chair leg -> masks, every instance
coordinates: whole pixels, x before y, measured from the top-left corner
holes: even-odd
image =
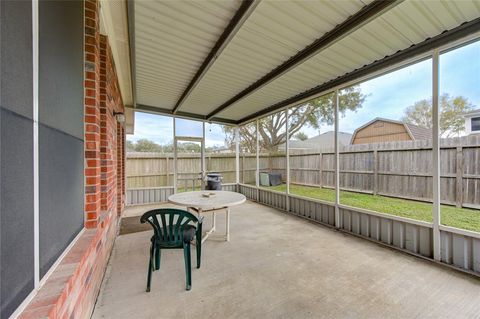
[[[196,241],[196,253],[197,265],[197,269],[200,268],[201,264],[201,236],[197,236]]]
[[[161,255],[161,249],[157,247],[156,246],[155,253],[155,270],[159,270],[160,269]]]
[[[154,253],[155,245],[156,244],[152,243],[150,251],[150,256],[148,268],[147,281],[147,287],[146,292],[150,292],[151,282],[152,271],[154,267],[153,262]]]
[[[191,262],[190,243],[188,242],[183,244],[184,250],[185,267],[186,277],[186,290],[190,290],[191,288]]]
[[[196,243],[197,269],[200,268],[201,264],[201,254],[202,236],[203,227],[202,223],[198,223],[196,235]]]

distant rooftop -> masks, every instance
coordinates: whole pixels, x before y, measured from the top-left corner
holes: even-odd
[[[463,115],[466,117],[469,117],[476,116],[480,114],[480,109],[474,109],[474,110],[467,112]]]
[[[432,133],[431,129],[397,120],[394,120],[385,118],[377,117],[366,123],[355,130],[353,134],[352,141],[357,133],[361,130],[367,127],[378,121],[387,122],[403,125],[408,133],[410,134],[413,140],[423,140],[432,138]]]
[[[292,149],[302,150],[315,149],[330,149],[334,148],[334,131],[329,131],[310,138],[304,141],[298,140],[289,140],[289,148]],[[344,132],[339,132],[338,139],[339,137],[339,145],[342,146],[349,145],[352,135],[352,134]],[[283,143],[280,147],[285,145]]]

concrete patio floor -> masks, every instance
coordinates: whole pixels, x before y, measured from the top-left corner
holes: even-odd
[[[162,252],[161,270],[153,273],[151,293],[145,293],[150,231],[122,235],[117,238],[92,318],[340,318],[480,318],[480,279],[316,224],[259,204],[248,202],[231,210],[231,242],[207,240],[203,247],[202,268],[192,270],[193,282],[191,291],[185,291],[185,278],[182,250],[167,250]],[[139,215],[154,206],[129,208],[125,216]],[[221,233],[224,229],[224,216],[220,213],[217,222],[217,231]],[[210,226],[210,221],[207,217],[205,226]],[[192,261],[196,259],[192,248]]]

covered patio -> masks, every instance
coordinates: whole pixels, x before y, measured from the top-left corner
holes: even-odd
[[[480,4],[479,0],[344,0],[340,1],[264,0],[145,1],[137,0],[8,1],[1,1],[1,115],[0,146],[1,318],[448,318],[479,318],[480,312]],[[193,268],[193,283],[185,285],[184,257],[200,232],[197,218],[195,228],[177,223],[175,250],[164,250],[159,271],[153,272],[151,292],[146,292],[148,263],[161,241],[139,217],[150,209],[174,207],[201,213],[202,206],[177,207],[171,197],[193,191],[213,191],[215,185],[222,188],[217,192],[242,198],[231,210],[230,234],[218,241],[213,235],[203,243],[202,268]],[[217,211],[217,233],[223,233],[228,217]],[[204,231],[208,230],[213,217],[205,211]],[[215,195],[195,194],[204,199]],[[162,229],[174,224],[173,217]]]
[[[155,317],[170,318],[372,318],[473,318],[478,315],[480,304],[479,279],[395,250],[341,232],[260,204],[251,201],[232,209],[231,241],[227,243],[222,241],[207,240],[204,245],[202,268],[193,270],[193,286],[191,291],[185,291],[184,282],[183,253],[177,250],[163,251],[161,270],[154,273],[151,293],[145,293],[145,272],[151,230],[121,235],[117,238],[92,318],[151,318]],[[148,205],[125,209],[125,216],[137,215],[149,209],[173,205]],[[222,213],[218,224],[223,226]],[[225,231],[221,226],[219,232]]]

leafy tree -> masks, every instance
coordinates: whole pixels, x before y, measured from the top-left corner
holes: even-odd
[[[167,153],[173,153],[173,144],[169,144],[161,145],[158,144],[153,141],[146,139],[139,139],[136,143],[131,141],[127,141],[126,148],[127,146],[127,151],[132,152],[146,152]],[[179,144],[178,149],[179,152],[188,153],[201,153],[201,146],[196,143],[188,142]]]
[[[127,152],[131,152],[135,151],[135,145],[132,141],[128,140],[126,142],[126,150]]]
[[[200,144],[191,142],[188,142],[184,143],[178,144],[178,152],[195,153],[199,153],[201,152],[201,148]]]
[[[211,146],[206,146],[205,148],[205,152],[208,153],[214,153],[223,151],[230,148],[225,147],[225,145],[215,145]]]
[[[162,149],[163,153],[173,153],[173,144],[166,144],[162,146]]]
[[[441,136],[446,138],[454,136],[459,136],[465,129],[463,114],[473,109],[474,106],[465,98],[461,96],[451,97],[447,94],[443,94],[440,98],[439,104],[440,110],[440,120],[439,127]],[[424,99],[417,102],[407,108],[404,113],[403,121],[409,123],[430,129],[432,128],[432,101]]]
[[[296,139],[302,141],[304,141],[308,139],[308,135],[303,132],[301,132],[297,133],[294,137]]]
[[[329,94],[314,99],[296,107],[290,108],[289,119],[289,135],[294,136],[301,130],[304,125],[308,125],[317,130],[323,124],[331,125],[334,121],[334,94]],[[286,116],[285,112],[280,112],[263,118],[259,122],[259,142],[261,149],[271,152],[276,152],[280,144],[285,143],[286,137]],[[347,110],[355,111],[362,106],[366,98],[358,86],[352,86],[339,91],[339,112],[343,117]],[[256,123],[252,123],[239,127],[241,149],[251,152],[255,152],[256,148]],[[234,140],[234,128],[225,126],[224,131],[226,135],[226,144],[231,146],[235,145]]]
[[[430,129],[432,128],[432,110],[431,101],[425,99],[415,102],[414,105],[410,106],[404,110],[404,115],[401,121],[408,123],[416,125],[422,127]]]
[[[162,152],[162,146],[150,140],[146,139],[139,139],[135,144],[135,151],[138,152]]]

